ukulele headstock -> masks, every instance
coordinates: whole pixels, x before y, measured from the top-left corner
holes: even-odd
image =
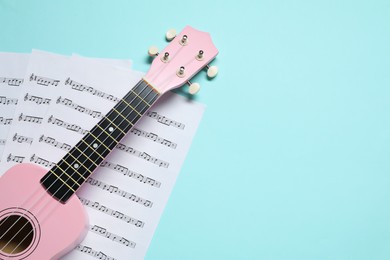
[[[200,87],[198,83],[190,83],[189,80],[205,67],[209,68],[207,74],[211,78],[216,76],[218,70],[216,66],[207,66],[216,56],[218,52],[212,41],[209,33],[199,31],[187,25],[177,37],[175,30],[169,30],[166,35],[166,38],[172,41],[159,54],[157,48],[153,46],[149,48],[149,56],[156,56],[153,61],[151,67],[144,78],[148,82],[162,94],[185,84],[189,82],[190,88],[190,93],[194,94],[199,91]]]

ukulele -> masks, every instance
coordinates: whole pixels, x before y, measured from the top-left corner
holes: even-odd
[[[166,48],[159,54],[156,47],[149,48],[149,55],[155,56],[150,69],[146,74],[112,109],[108,114],[104,117],[49,171],[36,165],[23,163],[10,168],[0,179],[0,259],[11,259],[15,260],[28,259],[40,260],[57,259],[76,247],[86,235],[88,223],[88,217],[78,197],[74,195],[81,186],[114,148],[125,135],[159,98],[163,94],[186,83],[190,85],[189,92],[194,95],[200,88],[199,84],[188,81],[202,69],[207,67],[209,77],[214,77],[218,70],[214,65],[209,68],[208,64],[219,53],[208,34],[187,26],[178,36],[173,29],[167,32],[166,36],[168,40],[172,40]]]

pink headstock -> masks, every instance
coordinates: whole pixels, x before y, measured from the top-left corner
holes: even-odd
[[[144,78],[148,82],[162,94],[173,89],[180,87],[188,81],[209,63],[218,53],[218,51],[214,45],[209,34],[205,32],[199,31],[189,26],[186,26],[181,33],[176,36],[170,43],[153,61],[151,67]]]

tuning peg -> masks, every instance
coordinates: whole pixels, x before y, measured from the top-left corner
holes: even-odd
[[[156,46],[152,46],[150,47],[149,47],[148,51],[148,55],[152,57],[157,56],[158,54],[158,48]]]
[[[166,34],[166,39],[169,41],[173,40],[176,36],[176,34],[177,34],[175,29],[171,29],[167,31]]]
[[[207,69],[208,69],[207,72],[207,76],[211,78],[214,78],[218,73],[218,67],[216,66],[212,66],[206,65]]]
[[[189,93],[192,95],[194,95],[198,93],[200,89],[200,84],[198,83],[191,83],[189,80],[187,83],[189,86]]]

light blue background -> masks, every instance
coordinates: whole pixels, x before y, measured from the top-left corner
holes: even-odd
[[[221,1],[82,1],[70,0],[54,1],[0,0],[0,51],[29,52],[34,48],[66,54],[77,53],[88,56],[132,58],[136,69],[146,71],[148,67],[146,52],[150,44],[165,46],[164,34],[167,29],[174,27],[180,30],[187,24],[211,33],[220,54],[215,62],[221,69],[216,80],[208,81],[204,73],[195,78],[204,86],[196,99],[208,105],[206,113],[151,245],[146,259],[286,259],[290,260],[321,259],[390,259],[390,178],[389,174],[390,130],[390,1],[342,1],[338,0],[308,1]]]

